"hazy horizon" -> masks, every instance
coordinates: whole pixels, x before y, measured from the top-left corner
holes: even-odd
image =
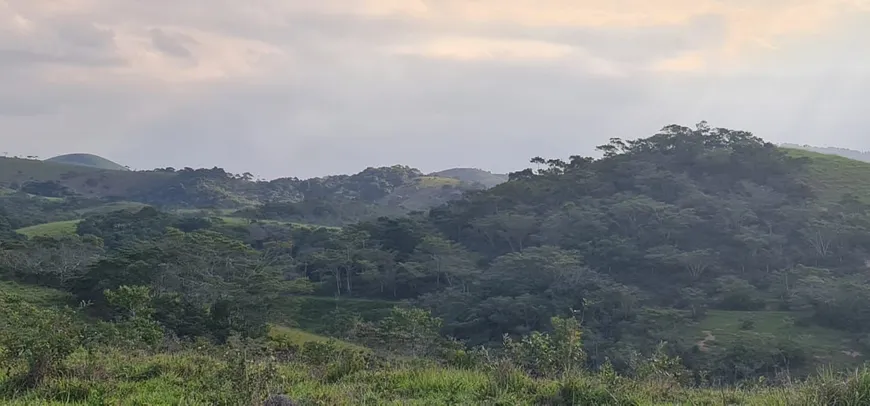
[[[92,153],[134,168],[219,166],[235,173],[250,172],[266,178],[316,176],[356,172],[369,166],[407,165],[429,172],[455,167],[474,167],[502,174],[526,167],[532,156],[595,155],[594,147],[613,137],[634,138],[649,136],[667,124],[691,125],[706,119],[710,125],[750,131],[768,141],[867,150],[870,118],[863,114],[870,92],[870,46],[863,43],[870,33],[870,2],[864,0],[742,1],[689,0],[597,2],[581,0],[474,0],[335,0],[326,2],[263,0],[243,2],[193,0],[139,2],[131,0],[0,0],[0,103],[0,130],[4,152],[45,158],[68,153]]]

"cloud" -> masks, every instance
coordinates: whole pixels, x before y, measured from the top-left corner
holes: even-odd
[[[354,171],[369,165],[404,163],[434,170],[449,166],[479,166],[504,171],[522,167],[530,156],[586,155],[612,135],[629,138],[647,135],[669,123],[691,124],[705,118],[713,124],[749,129],[773,140],[809,142],[821,132],[855,148],[865,144],[856,128],[866,127],[864,94],[870,89],[870,49],[865,43],[870,6],[861,0],[664,0],[660,1],[524,0],[246,0],[0,0],[0,133],[6,149],[45,156],[75,151],[101,153],[135,167],[176,166],[219,166],[271,176],[302,176]]]

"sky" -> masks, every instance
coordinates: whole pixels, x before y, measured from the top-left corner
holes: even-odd
[[[358,171],[370,166],[402,164],[432,171],[453,167],[474,167],[500,172],[524,169],[531,157],[559,158],[595,154],[594,147],[613,137],[630,139],[650,136],[669,123],[690,126],[705,119],[713,126],[750,131],[770,141],[870,150],[870,5],[868,0],[107,0],[0,0],[0,151],[44,157],[73,152],[94,153],[138,169],[161,167],[222,167],[234,173],[249,172],[267,178],[294,176],[301,178]]]

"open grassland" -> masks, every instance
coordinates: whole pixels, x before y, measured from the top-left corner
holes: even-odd
[[[852,367],[861,365],[867,358],[860,351],[855,338],[844,332],[812,324],[803,325],[798,321],[802,316],[793,312],[779,311],[735,311],[709,310],[704,319],[692,327],[699,346],[703,350],[718,347],[727,347],[735,344],[749,336],[791,340],[810,350],[817,364],[829,364],[841,367]]]
[[[452,186],[457,186],[462,182],[458,179],[446,177],[434,176],[422,176],[415,179],[415,184],[420,187],[440,187],[449,185]]]
[[[35,305],[50,307],[55,307],[68,305],[73,302],[72,297],[69,293],[47,288],[30,285],[26,285],[8,281],[0,281],[0,295],[24,300]]]
[[[69,220],[46,223],[25,227],[15,231],[21,234],[30,237],[41,236],[54,237],[58,236],[75,234],[77,225],[82,219]],[[106,213],[119,210],[135,210],[147,206],[134,202],[119,202],[77,211],[81,215],[102,213]],[[339,227],[325,226],[291,222],[286,222],[271,220],[257,220],[261,223],[288,225],[295,227],[300,227],[312,229],[323,228],[336,230],[340,229]],[[233,226],[246,225],[251,224],[251,220],[245,218],[220,216],[220,219],[224,221],[227,225]]]
[[[292,226],[312,229],[321,228],[337,230],[341,228],[340,227],[311,224],[276,220],[256,220],[256,222],[266,224],[288,225]],[[228,225],[235,226],[252,224],[254,221],[250,219],[241,217],[217,216]]]
[[[16,230],[19,234],[22,234],[28,237],[43,236],[52,237],[75,234],[77,224],[82,220],[69,220],[67,221],[62,221],[40,224],[23,228]]]
[[[365,348],[351,343],[316,334],[296,328],[274,325],[269,328],[268,338],[270,341],[287,343],[301,347],[310,342],[320,343],[333,342],[340,348],[351,348],[361,350]]]
[[[816,193],[823,199],[831,201],[837,201],[845,194],[851,194],[866,202],[870,202],[870,163],[851,159],[840,156],[825,154],[797,149],[786,149],[789,155],[809,159],[808,172],[808,182]]]
[[[341,298],[314,296],[287,296],[281,298],[274,304],[276,309],[275,323],[287,325],[293,325],[305,330],[318,332],[326,330],[333,320],[333,312],[352,312],[357,314],[364,320],[372,321],[381,319],[389,314],[390,310],[396,306],[401,306],[403,302],[382,300]]]
[[[131,211],[137,211],[149,205],[143,203],[126,201],[121,201],[117,202],[112,202],[97,206],[79,210],[75,212],[80,215],[99,214],[103,214],[122,210]]]

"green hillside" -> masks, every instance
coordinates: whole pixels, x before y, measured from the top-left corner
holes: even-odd
[[[505,182],[509,179],[507,174],[498,174],[483,170],[474,168],[453,168],[433,173],[431,176],[452,178],[471,183],[478,183],[488,188]]]
[[[430,176],[407,166],[368,168],[355,174],[308,179],[285,178],[260,182],[219,168],[145,171],[113,171],[26,160],[0,161],[22,173],[0,172],[7,192],[0,196],[0,404],[193,404],[260,405],[269,393],[285,393],[300,404],[674,405],[679,404],[822,405],[865,404],[870,395],[870,371],[854,369],[870,360],[870,207],[866,165],[843,158],[778,148],[747,132],[701,126],[669,126],[649,137],[630,140],[613,139],[599,147],[600,159],[573,155],[569,160],[535,158],[538,168],[511,173],[510,180],[490,187],[442,174]],[[860,199],[841,200],[846,192]]]
[[[18,229],[15,231],[28,237],[43,236],[55,237],[65,235],[70,235],[74,234],[76,230],[76,225],[82,220],[69,220],[64,221],[45,223]]]
[[[111,170],[54,162],[15,158],[0,158],[0,187],[20,189],[30,187],[37,193],[48,185],[56,185],[66,190],[68,194],[90,198],[108,198],[128,200],[123,197],[132,197],[141,191],[153,190],[164,186],[172,179],[171,175],[158,172],[142,172]]]
[[[850,194],[866,202],[870,202],[870,162],[866,162],[832,154],[827,154],[799,149],[784,149],[790,156],[809,159],[808,172],[806,176],[808,182],[821,197],[828,200],[837,201],[845,194]]]
[[[249,211],[250,216],[261,219],[282,220],[335,226],[386,215],[401,215],[413,210],[424,210],[460,197],[463,191],[478,189],[483,187],[447,177],[426,176],[416,169],[400,166],[367,169],[357,174],[308,179],[282,178],[267,182],[254,182],[247,176],[228,173],[221,168],[176,170],[169,168],[147,171],[126,171],[102,169],[59,162],[12,158],[0,158],[0,187],[6,193],[15,189],[34,195],[51,198],[76,197],[134,202],[167,208],[194,211],[198,209],[219,210],[247,209],[258,210],[258,206],[271,203],[292,204],[283,208],[283,213],[257,214]]]
[[[112,170],[127,171],[129,169],[121,165],[97,155],[81,153],[76,153],[74,154],[66,154],[47,159],[46,161],[49,162],[88,167],[99,169]]]

